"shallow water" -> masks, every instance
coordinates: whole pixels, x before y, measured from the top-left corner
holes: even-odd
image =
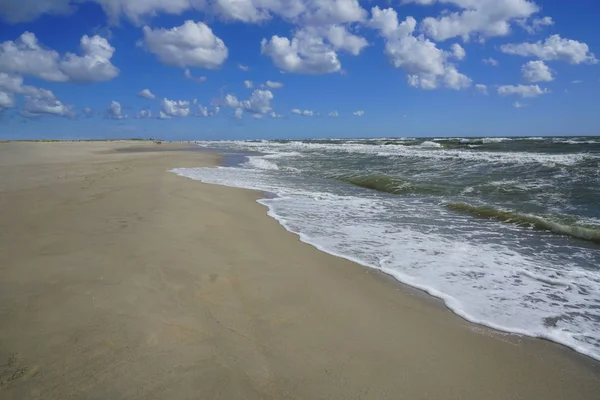
[[[553,340],[600,360],[600,244],[600,138],[462,138],[333,140],[229,142],[199,142],[200,146],[235,155],[226,167],[173,170],[178,174],[209,183],[262,190],[278,196],[259,201],[269,207],[269,214],[302,239],[325,251],[383,271],[406,283],[443,299],[449,308],[466,319],[502,330]]]

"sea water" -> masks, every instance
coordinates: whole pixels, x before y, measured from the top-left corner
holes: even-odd
[[[441,298],[451,310],[468,320],[505,331],[553,340],[600,360],[600,138],[392,138],[353,140],[247,141],[198,142],[199,146],[235,155],[238,162],[222,167],[174,169],[177,174],[209,183],[259,190],[273,194],[260,201],[285,228],[321,250],[385,272],[402,282]]]

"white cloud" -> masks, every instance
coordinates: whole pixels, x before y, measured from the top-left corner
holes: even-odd
[[[84,107],[83,109],[83,113],[86,118],[92,117],[94,114],[94,112],[92,108],[88,107]]]
[[[286,72],[302,74],[323,74],[341,71],[341,64],[335,51],[345,51],[353,55],[358,55],[364,47],[368,45],[365,39],[352,34],[343,26],[334,25],[327,27],[321,27],[307,26],[295,32],[292,39],[275,35],[269,40],[263,39],[261,43],[261,53],[270,57],[276,66]]]
[[[201,104],[199,104],[198,107],[198,116],[206,117],[210,117],[218,115],[220,108],[216,107],[212,110],[214,111],[209,111],[209,109]]]
[[[24,89],[22,85],[23,83],[23,78],[17,75],[9,74],[0,72],[0,91],[7,93],[22,93]]]
[[[554,20],[550,17],[547,16],[542,18],[536,18],[532,19],[530,23],[525,19],[519,20],[516,22],[526,31],[530,34],[534,34],[541,31],[545,27],[554,25]]]
[[[143,20],[161,13],[172,14],[181,14],[186,11],[195,10],[210,15],[215,15],[224,20],[233,20],[251,23],[258,23],[278,16],[290,22],[300,25],[321,25],[354,22],[362,20],[366,13],[357,0],[209,0],[98,0],[46,0],[42,1],[32,0],[5,0],[0,3],[0,16],[12,23],[23,22],[33,20],[43,14],[70,14],[77,8],[73,3],[93,2],[99,4],[107,15],[111,23],[116,24],[124,16],[138,26]]]
[[[583,80],[573,80],[572,83],[575,84],[580,84],[584,82]]]
[[[302,110],[295,108],[291,110],[291,113],[294,114],[309,117],[315,116],[316,115],[314,111],[310,110]]]
[[[482,84],[476,84],[475,86],[476,90],[483,94],[487,95],[488,93],[488,89],[486,85]]]
[[[500,46],[501,51],[507,54],[516,55],[527,57],[534,57],[548,61],[553,60],[569,62],[571,64],[591,63],[594,64],[598,62],[586,43],[568,39],[564,39],[557,35],[552,35],[544,41],[540,41],[533,43],[507,44]]]
[[[119,70],[110,62],[115,50],[106,39],[96,35],[90,38],[85,34],[81,39],[80,44],[83,56],[78,56],[68,52],[60,63],[60,70],[67,75],[70,81],[77,82],[98,82],[111,80],[119,74]]]
[[[242,119],[243,115],[243,110],[240,108],[236,108],[234,113],[234,117],[237,119]]]
[[[239,108],[253,113],[264,114],[272,110],[270,102],[274,97],[271,91],[255,89],[249,99],[241,101],[235,96],[230,94],[226,95],[223,102],[225,106],[232,108]]]
[[[239,107],[240,106],[240,102],[238,100],[236,96],[229,94],[225,96],[224,101],[224,105],[228,107],[235,108]]]
[[[466,56],[466,52],[464,48],[459,44],[458,43],[454,43],[451,47],[452,56],[459,60],[463,60]]]
[[[139,119],[151,118],[152,115],[150,110],[144,109],[143,109],[138,112],[137,117]]]
[[[339,115],[337,111],[338,110],[336,110],[331,112],[327,115],[332,118],[337,118]]]
[[[64,105],[51,91],[44,89],[31,86],[23,85],[23,78],[17,75],[9,74],[0,72],[0,109],[7,108],[11,108],[15,106],[15,94],[23,95],[25,99],[21,114],[27,117],[39,117],[45,114],[73,118],[76,116],[72,106]]]
[[[268,87],[274,89],[282,88],[284,85],[283,83],[279,82],[272,81],[269,80],[264,84]]]
[[[218,68],[228,58],[228,50],[224,43],[221,39],[214,35],[210,27],[201,22],[195,22],[188,20],[183,25],[169,29],[153,29],[147,26],[143,27],[144,39],[144,44],[148,50],[156,55],[165,64],[182,68],[187,67],[198,67],[212,69]]]
[[[179,14],[195,5],[201,7],[203,2],[195,0],[171,0],[167,1],[161,0],[88,0],[90,2],[94,2],[100,5],[113,23],[117,23],[122,15],[138,25],[145,16],[152,16],[162,12],[172,14]],[[76,1],[68,0],[46,0],[42,1],[34,0],[5,0],[0,3],[0,15],[10,23],[27,22],[35,19],[43,14],[68,15],[75,11],[77,8],[74,3],[82,3],[87,0],[81,0]]]
[[[303,74],[325,74],[339,71],[342,67],[335,51],[324,43],[322,38],[313,38],[300,31],[296,35],[291,41],[285,37],[274,36],[268,41],[264,38],[261,43],[261,53],[268,55],[276,66],[287,72]]]
[[[498,87],[498,94],[505,96],[512,96],[510,95],[518,96],[524,98],[532,98],[536,97],[540,95],[549,93],[549,90],[545,89],[541,89],[538,85],[505,85]]]
[[[338,25],[334,25],[329,27],[325,33],[325,36],[329,42],[333,45],[335,49],[344,50],[355,56],[360,54],[360,53],[364,47],[368,46],[368,42],[365,38],[357,36],[349,32],[348,31],[345,26]]]
[[[245,80],[244,82],[244,86],[247,88],[253,88],[253,82],[249,80]]]
[[[269,114],[272,117],[270,118],[280,119],[284,118],[284,116],[280,114],[278,114],[273,111]]]
[[[196,82],[201,83],[205,82],[208,79],[204,76],[196,77],[195,78],[192,74],[190,70],[186,68],[184,72],[184,76],[188,79]]]
[[[359,111],[354,111],[352,114],[352,115],[360,117],[364,116],[364,110],[357,110]]]
[[[274,96],[271,91],[267,90],[258,90],[254,90],[254,91],[249,99],[240,103],[241,107],[251,112],[263,114],[269,112],[271,109],[271,105],[270,103]]]
[[[140,97],[148,99],[154,99],[157,97],[148,89],[144,89],[138,93],[138,97]]]
[[[255,113],[251,115],[253,119],[254,118],[255,119],[259,119],[263,118],[263,115],[258,113]]]
[[[185,117],[189,116],[190,112],[190,102],[181,100],[177,101],[178,100],[171,100],[164,98],[161,102],[161,112],[170,117]]]
[[[527,106],[526,104],[521,103],[517,101],[513,103],[513,107],[518,108],[523,108]]]
[[[445,12],[437,18],[427,17],[421,23],[422,30],[430,37],[437,41],[442,41],[459,36],[466,41],[472,36],[484,38],[509,35],[511,27],[511,22],[528,18],[540,9],[533,1],[525,0],[438,0],[439,3],[448,3],[460,9],[460,11],[450,12]],[[412,0],[420,4],[433,4],[434,0]]]
[[[0,111],[7,108],[11,108],[15,106],[15,102],[14,95],[11,93],[5,92],[0,90]]]
[[[107,118],[112,119],[119,120],[128,118],[128,116],[122,112],[122,108],[120,103],[115,101],[112,101],[107,110],[105,114]]]
[[[325,25],[361,21],[367,13],[360,6],[358,0],[313,0],[309,1],[279,0],[215,0],[212,9],[214,13],[226,20],[236,20],[245,22],[256,23],[278,16],[297,25]]]
[[[39,117],[43,115],[51,115],[72,118],[76,117],[73,107],[63,104],[51,91],[43,89],[37,89],[37,91],[25,95],[25,102],[21,111],[21,115],[28,117]]]
[[[90,37],[86,35],[81,38],[82,57],[69,52],[61,57],[58,52],[42,47],[33,33],[25,32],[17,40],[0,43],[0,71],[25,75],[31,75],[46,80],[56,82],[63,82],[70,81],[82,83],[104,81],[114,79],[120,71],[110,62],[115,50],[107,40],[99,36]]]
[[[499,63],[496,59],[490,57],[490,58],[481,59],[484,64],[492,65],[490,66],[496,67],[500,64]]]
[[[159,117],[157,118],[162,119],[169,119],[173,118],[171,116],[167,114],[162,111],[159,112]]]
[[[449,63],[447,59],[451,54],[443,51],[436,47],[436,44],[422,36],[414,37],[413,33],[416,27],[416,20],[408,16],[405,21],[399,24],[396,11],[390,8],[382,10],[378,7],[374,7],[369,25],[378,30],[386,40],[385,47],[385,52],[394,67],[401,68],[407,73],[409,85],[426,89],[435,89],[443,86],[457,90],[465,88],[471,85],[471,80],[465,75],[458,72],[453,64]]]
[[[548,82],[554,80],[554,78],[551,69],[542,61],[530,61],[522,66],[522,74],[524,79],[529,82]]]
[[[240,64],[238,64],[238,68],[243,71],[249,71],[249,66],[244,65]]]

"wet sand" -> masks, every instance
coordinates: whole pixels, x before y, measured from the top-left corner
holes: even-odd
[[[503,334],[470,324],[445,309],[436,301],[377,272],[321,252],[302,242],[266,215],[266,208],[256,203],[256,192],[203,184],[166,171],[171,168],[216,165],[219,156],[190,150],[184,145],[122,142],[24,143],[0,143],[0,399],[468,399],[599,399],[600,390],[600,364],[551,342]]]

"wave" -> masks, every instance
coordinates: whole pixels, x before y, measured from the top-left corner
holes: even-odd
[[[547,231],[590,241],[595,243],[600,244],[600,229],[565,223],[560,223],[536,216],[520,214],[509,211],[501,210],[485,206],[474,206],[464,203],[450,203],[446,205],[449,210],[467,214],[477,217],[490,219],[513,224],[518,226],[531,228],[542,231]]]
[[[261,156],[249,156],[248,159],[247,165],[252,167],[255,168],[265,170],[279,170],[279,168],[277,164],[273,162],[269,161],[265,159]]]
[[[346,175],[336,176],[333,178],[353,185],[381,192],[398,195],[417,194],[441,195],[446,192],[444,190],[438,187],[422,185],[424,184],[417,185],[408,181],[381,174],[371,174],[367,175]]]

